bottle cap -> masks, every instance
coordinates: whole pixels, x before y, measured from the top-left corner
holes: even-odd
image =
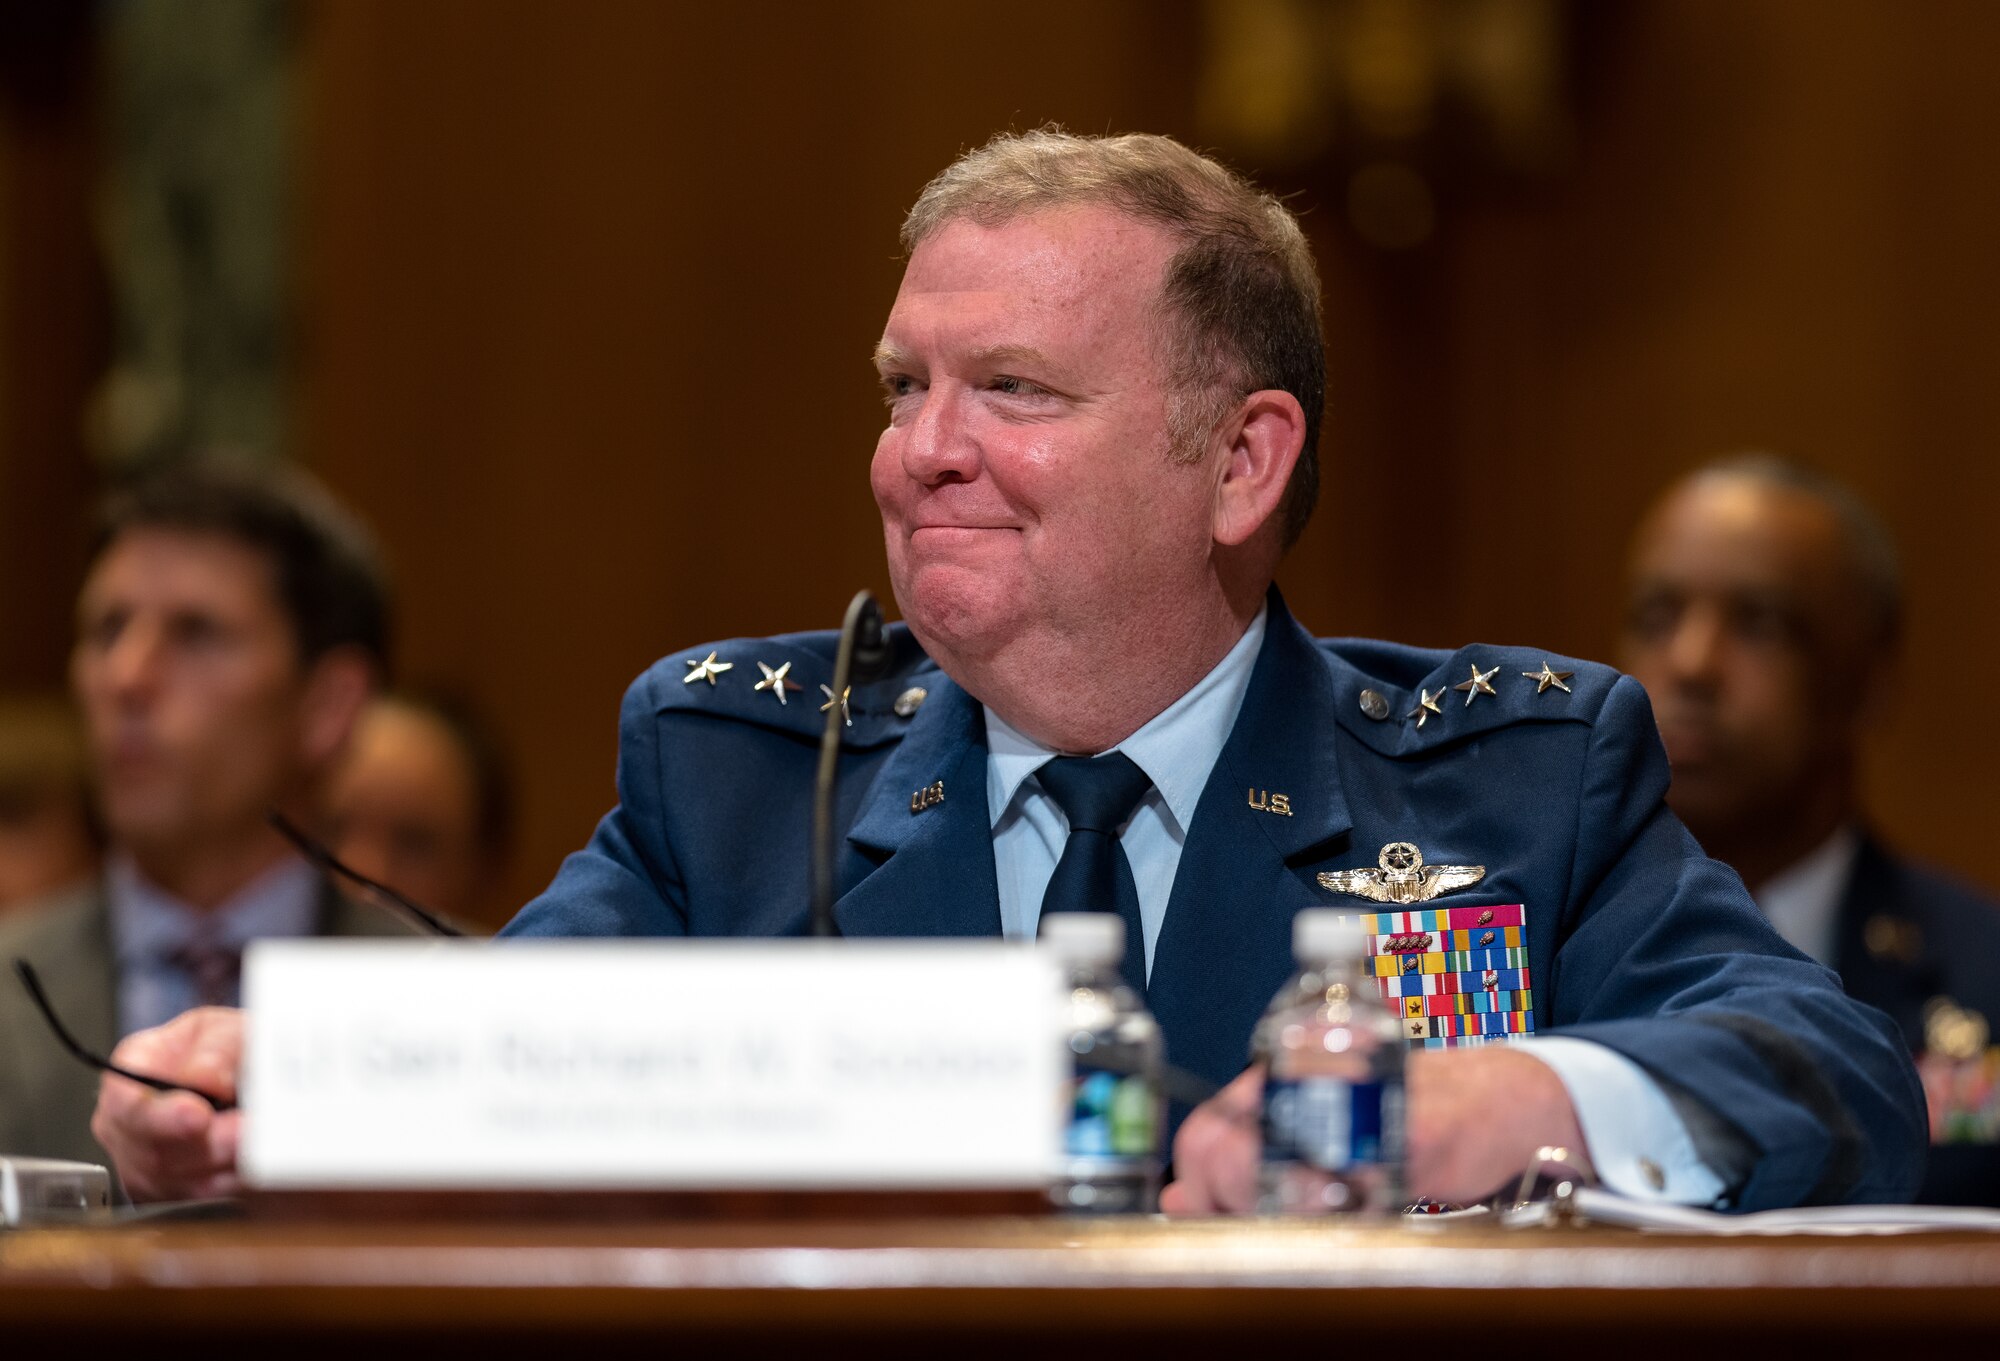
[[[1353,914],[1332,909],[1307,909],[1295,914],[1293,925],[1293,944],[1295,957],[1302,962],[1328,962],[1360,958],[1366,955],[1366,938],[1359,919]]]
[[[1041,917],[1039,929],[1040,941],[1066,963],[1116,967],[1123,960],[1125,925],[1121,918],[1109,912],[1051,912]]]

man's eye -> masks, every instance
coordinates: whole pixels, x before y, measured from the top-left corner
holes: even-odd
[[[116,640],[126,621],[124,614],[114,613],[95,617],[85,622],[79,632],[85,643],[95,649],[101,650],[109,648]]]
[[[217,621],[203,617],[177,618],[171,626],[169,636],[174,643],[188,647],[205,647],[219,642],[224,636],[224,631]]]
[[[1764,605],[1749,605],[1733,610],[1730,621],[1733,630],[1737,636],[1747,641],[1770,644],[1790,643],[1799,635],[1800,630],[1791,612],[1780,606]]]
[[[885,374],[880,380],[886,401],[892,404],[915,391],[916,387],[915,380],[906,374]]]
[[[1668,599],[1654,597],[1637,601],[1628,609],[1626,623],[1628,634],[1634,638],[1645,641],[1658,641],[1668,636],[1676,624],[1680,611],[1677,603]]]
[[[1002,375],[993,379],[991,385],[994,390],[1007,395],[1020,396],[1033,396],[1042,395],[1047,391],[1035,383],[1014,376]]]

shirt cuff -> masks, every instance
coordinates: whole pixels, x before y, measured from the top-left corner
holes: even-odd
[[[1575,1111],[1598,1181],[1611,1191],[1634,1200],[1701,1206],[1716,1205],[1727,1189],[1720,1176],[1701,1159],[1688,1129],[1662,1088],[1633,1061],[1598,1043],[1563,1036],[1541,1036],[1520,1041],[1518,1047],[1550,1068],[1564,1085]]]

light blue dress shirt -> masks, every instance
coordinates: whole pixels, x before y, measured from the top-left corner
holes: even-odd
[[[114,854],[107,868],[106,879],[117,973],[117,1011],[121,1035],[159,1025],[198,1004],[197,984],[191,973],[173,958],[207,926],[216,945],[239,952],[251,940],[268,937],[297,938],[317,934],[324,881],[303,859],[289,855],[209,913],[184,904],[144,878],[128,856]]]
[[[1154,785],[1119,835],[1137,886],[1148,976],[1186,837],[1197,803],[1240,711],[1265,634],[1267,611],[1261,609],[1244,634],[1212,671],[1176,702],[1115,747],[1143,769]],[[1658,1084],[1626,1057],[1593,1042],[1559,1036],[1525,1037],[1516,1044],[1553,1070],[1571,1098],[1599,1180],[1611,1190],[1638,1199],[1700,1205],[1714,1204],[1726,1188],[1700,1156],[1685,1123]],[[1068,836],[1067,818],[1032,776],[1040,766],[1060,753],[1026,737],[987,706],[984,711],[988,746],[987,789],[1003,933],[1010,939],[1033,939],[1037,930],[1041,901]]]

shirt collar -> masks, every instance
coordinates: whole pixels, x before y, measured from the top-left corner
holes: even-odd
[[[255,938],[313,935],[323,887],[319,876],[302,858],[289,856],[253,880],[212,911],[206,913],[185,904],[145,878],[128,854],[114,853],[107,866],[106,881],[117,956],[121,965],[146,962],[172,956],[206,930],[213,945],[238,950]]]
[[[1123,752],[1146,773],[1184,836],[1204,788],[1241,708],[1266,630],[1269,606],[1264,606],[1222,660],[1189,691],[1111,750]],[[1018,732],[989,706],[983,706],[988,740],[988,800],[991,823],[997,827],[1030,775],[1059,753]]]
[[[1834,953],[1835,922],[1841,897],[1847,885],[1860,844],[1859,830],[1851,825],[1841,827],[1819,847],[1767,881],[1753,897],[1765,916],[1791,944],[1823,963],[1831,964]]]

